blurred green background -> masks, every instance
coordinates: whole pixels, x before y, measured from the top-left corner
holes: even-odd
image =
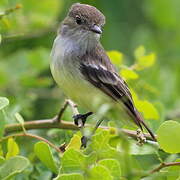
[[[45,0],[41,1],[33,0],[0,0],[0,33],[1,37],[0,52],[0,96],[5,96],[10,100],[10,104],[6,110],[7,115],[6,122],[11,123],[16,122],[14,114],[18,112],[22,115],[25,121],[50,118],[56,115],[64,101],[65,97],[52,78],[49,67],[50,57],[50,53],[53,42],[56,36],[57,28],[66,15],[69,8],[76,1],[70,0]],[[135,50],[140,46],[144,46],[148,54],[152,52],[156,54],[156,62],[152,67],[143,69],[136,72],[140,77],[136,79],[128,79],[128,83],[138,95],[139,99],[152,103],[153,107],[157,110],[159,119],[155,120],[150,118],[147,122],[155,133],[162,122],[168,119],[178,119],[180,115],[180,95],[180,24],[179,20],[180,14],[180,0],[115,0],[111,1],[107,0],[79,0],[78,2],[85,3],[96,6],[106,17],[106,23],[101,41],[106,50],[119,50],[123,55],[123,65],[132,66],[136,61],[134,54]],[[28,172],[32,172],[31,179],[50,179],[53,174],[37,161],[33,152],[33,146],[34,140],[27,141],[19,137],[18,142],[21,150],[21,154],[26,156],[36,165]],[[62,142],[68,142],[73,133],[72,131],[52,129],[47,131],[34,130],[34,134],[40,134],[59,146]],[[62,118],[65,120],[72,121],[72,114],[69,108]],[[142,163],[147,162],[147,168],[151,162],[158,163],[156,160],[149,156],[148,160],[142,158]],[[106,105],[99,110],[99,118],[106,110]],[[112,119],[117,119],[120,117],[115,112],[111,112]]]
[[[12,115],[16,112],[20,112],[26,120],[30,120],[53,117],[58,111],[65,97],[57,86],[52,78],[49,67],[50,56],[49,56],[58,25],[66,15],[68,8],[76,1],[68,0],[44,0],[41,2],[34,0],[0,0],[0,32],[2,39],[0,47],[0,95],[8,97],[11,104],[8,110]],[[170,115],[176,115],[180,106],[180,97],[179,95],[180,89],[180,24],[178,19],[180,16],[180,1],[176,0],[116,0],[112,1],[104,0],[98,0],[94,1],[90,0],[79,0],[79,2],[94,5],[103,12],[106,17],[106,23],[102,39],[102,43],[106,50],[118,50],[125,55],[124,63],[128,65],[133,64],[134,60],[133,53],[138,46],[143,45],[148,52],[155,52],[157,56],[157,63],[152,67],[139,72],[140,78],[133,83],[133,80],[129,82],[137,92],[140,98],[145,99],[153,103],[157,108],[160,114],[161,119],[156,127]],[[9,120],[11,124],[14,120],[13,116]],[[8,10],[13,12],[7,13]]]

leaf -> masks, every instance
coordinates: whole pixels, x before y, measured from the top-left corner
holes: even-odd
[[[7,106],[8,104],[9,106],[9,100],[5,97],[0,97],[0,110],[1,110]]]
[[[80,150],[81,144],[81,137],[78,135],[74,134],[66,148],[66,150],[70,149],[71,148],[75,149]]]
[[[0,157],[0,166],[5,162],[5,158],[1,156]]]
[[[148,101],[144,100],[144,101],[139,100],[135,102],[135,104],[138,110],[143,113],[144,118],[147,119],[152,119],[156,120],[159,119],[159,114],[157,110],[154,106],[153,104]]]
[[[74,149],[71,148],[64,152],[62,159],[61,160],[61,165],[62,165],[61,169],[62,173],[68,173],[79,172],[83,172],[83,171],[85,168],[85,163],[86,157],[80,152]]]
[[[117,151],[109,145],[109,141],[110,137],[109,131],[104,130],[100,129],[99,128],[97,132],[92,138],[92,142],[89,146],[88,148],[91,150],[94,150],[96,152],[97,156],[98,159],[105,158],[112,158],[116,157],[117,153]]]
[[[8,159],[19,154],[19,149],[18,145],[14,140],[13,138],[9,138],[8,140],[8,144],[7,147],[8,151],[6,155],[6,159]]]
[[[4,155],[1,143],[0,145],[0,156],[3,156]]]
[[[42,162],[45,166],[55,173],[58,174],[58,169],[55,161],[54,160],[52,153],[48,144],[44,142],[41,141],[41,142],[36,143],[34,146],[34,151],[37,156]]]
[[[22,116],[18,113],[15,113],[15,117],[18,122],[22,125],[24,124],[24,120]]]
[[[111,175],[109,170],[108,169],[101,165],[97,165],[95,166],[89,170],[89,175],[91,176],[87,179],[90,180],[113,180],[113,179]]]
[[[134,54],[135,58],[138,59],[145,55],[146,50],[145,50],[144,46],[140,45],[142,46],[139,46],[139,47],[135,49]]]
[[[137,79],[139,76],[136,72],[132,70],[127,68],[128,69],[123,69],[120,71],[120,75],[126,79]]]
[[[0,43],[1,45],[2,38],[1,33],[0,36]]]
[[[16,119],[21,125],[24,133],[26,133],[26,131],[24,125],[24,120],[22,116],[21,117],[21,113],[20,115],[17,111],[17,113],[15,113],[15,117]]]
[[[1,112],[0,110],[0,139],[4,134],[4,132],[5,126],[7,122],[6,121],[6,117],[7,119],[6,113],[4,109],[3,108]]]
[[[145,119],[155,119],[155,120],[159,119],[159,113],[152,103],[151,103],[148,101],[144,100],[144,101],[139,99],[137,95],[134,90],[130,89],[135,105],[140,112],[142,112]]]
[[[84,180],[84,178],[82,174],[76,173],[72,173],[70,174],[61,174],[57,177],[52,180]]]
[[[155,153],[154,149],[155,148],[149,145],[145,144],[142,146],[137,145],[137,143],[133,143],[133,141],[130,145],[130,154],[135,155],[142,155],[151,154]]]
[[[143,56],[138,59],[137,60],[137,68],[138,66],[137,70],[140,69],[142,69],[153,66],[155,62],[156,58],[156,55],[153,53],[150,54],[145,56]]]
[[[122,53],[118,51],[112,50],[113,51],[108,51],[107,54],[112,62],[114,64],[118,66],[120,66],[122,64],[123,58],[123,54]]]
[[[119,179],[121,175],[121,169],[120,165],[118,161],[114,159],[104,159],[100,161],[99,160],[99,164],[104,166],[109,170],[111,174],[114,178],[115,179]]]
[[[168,169],[169,173],[170,171],[171,176],[167,176],[167,180],[174,180],[172,179],[177,180],[179,180],[180,178],[180,166],[170,166]],[[177,158],[175,162],[180,162],[180,158],[178,160]]]
[[[20,173],[25,169],[27,168],[29,164],[29,160],[27,158],[20,156],[17,156],[13,157],[4,162],[2,166],[0,168],[0,179],[3,180],[11,180],[14,175],[15,177],[15,175]]]
[[[161,124],[161,125],[157,131],[157,139],[160,146],[165,152],[172,153],[179,153],[180,151],[180,123],[179,123],[175,121],[170,120]]]

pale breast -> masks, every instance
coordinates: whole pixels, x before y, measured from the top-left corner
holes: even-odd
[[[70,52],[72,47],[72,44],[66,45],[63,40],[56,38],[51,55],[52,59],[52,60],[50,65],[52,74],[55,80],[60,87],[63,91],[65,95],[79,105],[89,110],[94,112],[104,101],[106,97],[100,90],[96,88],[83,78],[83,76],[80,71],[79,68],[80,61],[77,56],[73,56]]]

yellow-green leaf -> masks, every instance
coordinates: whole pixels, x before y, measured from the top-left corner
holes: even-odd
[[[4,155],[1,143],[0,145],[0,156],[3,156]]]
[[[155,120],[159,119],[159,114],[157,110],[154,106],[153,104],[148,101],[144,100],[145,101],[138,100],[136,103],[137,109],[141,112],[142,112],[145,119],[155,119]]]
[[[123,69],[120,71],[120,75],[126,79],[137,79],[139,77],[137,73],[134,71],[130,69]]]
[[[137,69],[142,69],[153,66],[155,62],[156,58],[156,57],[155,53],[150,53],[149,55],[143,56],[137,59]]]
[[[134,54],[135,58],[138,59],[145,55],[145,51],[146,53],[144,46],[140,45],[142,46],[139,46],[139,47],[135,49]]]
[[[82,174],[78,173],[72,173],[66,174],[62,173],[64,174],[59,174],[59,176],[52,180],[84,180],[84,178]]]
[[[116,178],[120,178],[121,174],[121,167],[119,162],[115,159],[102,159],[104,160],[100,160],[99,163],[101,165],[102,165],[108,169],[113,177]]]
[[[175,121],[169,120],[170,121],[166,121],[162,124],[161,125],[157,131],[157,139],[160,146],[163,150],[169,153],[180,153],[180,123],[179,123]]]
[[[8,105],[9,105],[9,100],[5,97],[0,97],[0,110],[1,110]]]
[[[13,157],[19,154],[19,149],[18,145],[14,140],[13,138],[9,138],[8,140],[8,144],[7,147],[8,151],[6,155],[6,159],[10,159],[8,158]]]
[[[111,60],[113,64],[118,65],[116,66],[120,66],[122,64],[123,58],[123,54],[122,53],[118,51],[112,50],[113,51],[108,51],[107,54]]]
[[[49,146],[47,143],[41,141],[41,142],[36,143],[34,147],[34,151],[37,156],[47,168],[48,168],[56,174],[58,173],[58,169],[55,161]]]
[[[15,112],[15,117],[18,122],[22,125],[24,124],[24,120],[22,116],[20,115],[22,114],[16,113]]]
[[[66,150],[71,148],[79,150],[81,146],[81,137],[75,134],[75,136],[74,134],[66,148]]]
[[[152,119],[156,120],[159,119],[159,114],[157,110],[153,104],[146,100],[140,100],[137,95],[134,91],[135,90],[130,89],[134,102],[138,110],[143,113],[144,118],[147,119]]]

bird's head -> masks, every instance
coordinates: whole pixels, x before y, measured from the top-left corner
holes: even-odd
[[[71,37],[76,39],[80,39],[84,41],[89,40],[95,40],[99,39],[102,32],[102,27],[104,26],[105,22],[105,17],[99,10],[92,6],[84,4],[76,3],[71,6],[71,7],[66,18],[64,20],[61,25],[61,32],[60,30],[61,35],[68,37]]]

